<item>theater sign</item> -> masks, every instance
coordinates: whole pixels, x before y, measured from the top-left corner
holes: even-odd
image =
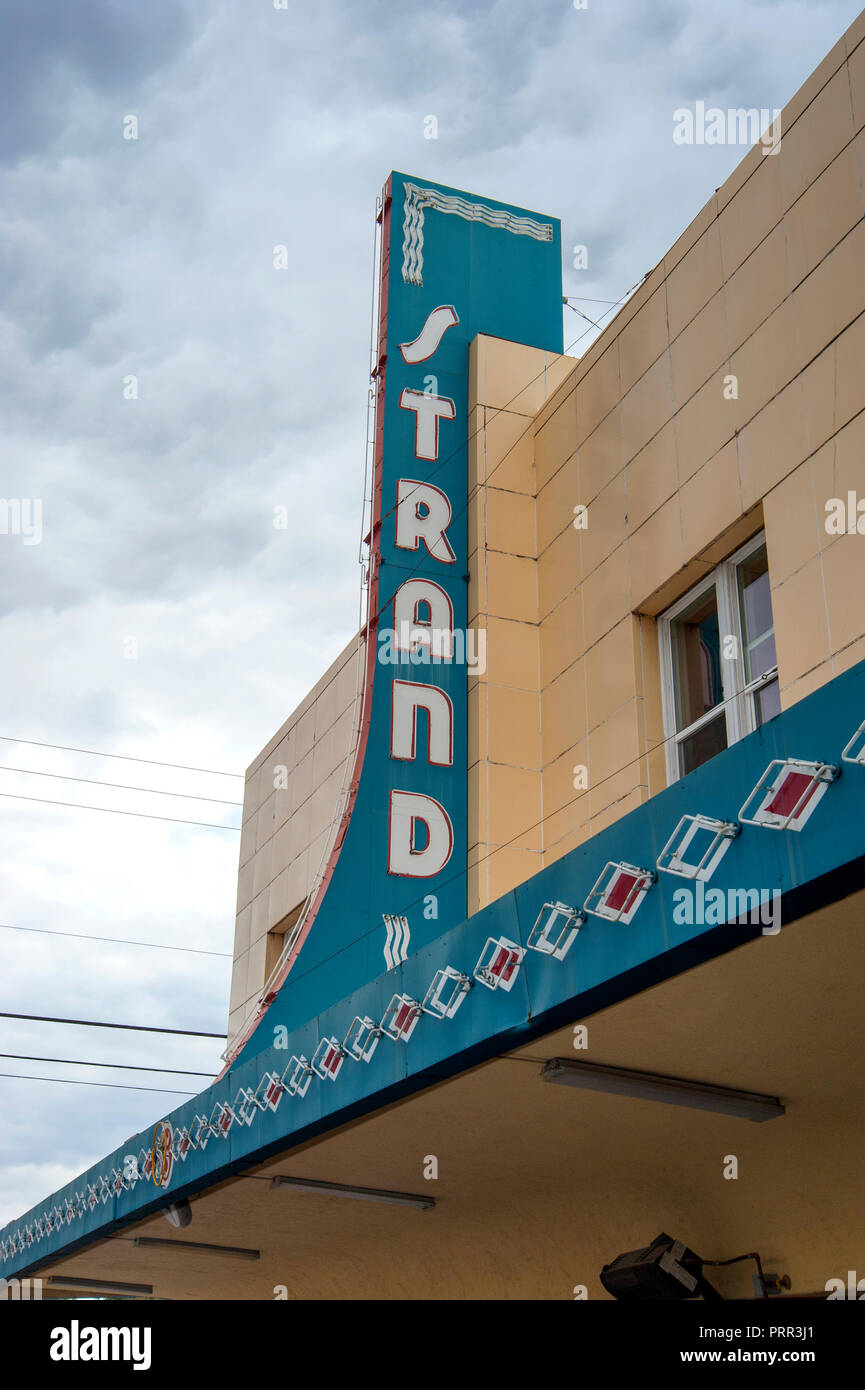
[[[472,673],[483,668],[485,633],[468,627],[469,345],[480,333],[559,353],[563,349],[560,226],[553,218],[394,172],[384,187],[379,215],[380,254],[373,507],[369,546],[369,612],[362,725],[349,802],[321,888],[275,989],[286,1023],[297,1023],[430,941],[467,915],[467,704]],[[273,1029],[273,999],[260,1015],[264,1038]]]

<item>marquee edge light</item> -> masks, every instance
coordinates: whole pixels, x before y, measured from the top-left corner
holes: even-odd
[[[793,758],[784,758],[772,760],[740,810],[738,818],[741,823],[758,825],[768,829],[801,831],[813,813],[829,786],[840,774],[840,769],[834,764],[811,762]],[[759,805],[746,815],[752,804],[762,794]]]

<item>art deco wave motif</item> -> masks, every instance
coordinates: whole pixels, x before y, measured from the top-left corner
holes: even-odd
[[[505,210],[492,208],[482,203],[469,201],[454,195],[446,195],[435,189],[425,188],[405,182],[403,261],[403,281],[418,286],[422,285],[424,209],[428,207],[447,214],[456,215],[470,221],[479,221],[485,225],[543,241],[553,241],[553,226],[548,223],[541,223],[527,217],[519,217]]]

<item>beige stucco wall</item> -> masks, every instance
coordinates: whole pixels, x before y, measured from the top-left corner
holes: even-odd
[[[622,815],[666,785],[656,615],[765,524],[783,706],[788,706],[865,656],[865,537],[827,534],[825,502],[854,490],[865,499],[865,273],[865,19],[861,16],[782,113],[780,152],[771,156],[753,148],[579,363],[560,359],[558,386],[525,435],[513,397],[538,371],[539,354],[488,338],[476,341],[473,381],[476,430],[472,459],[478,550],[471,568],[474,618],[488,633],[488,674],[476,693],[470,726],[471,908],[483,905]],[[588,790],[574,790],[574,766],[588,767]],[[573,508],[588,506],[588,527],[575,530]],[[725,399],[725,377],[737,377],[739,399]]]
[[[537,412],[573,370],[574,360],[493,338],[479,337],[470,349],[469,510],[469,626],[486,633],[487,670],[469,678],[468,722],[469,911],[492,899],[542,868],[541,685],[538,613],[538,524],[534,437]]]
[[[268,937],[305,898],[312,886],[341,796],[346,765],[355,746],[358,641],[355,637],[251,764],[245,782],[229,1024],[230,1036],[259,996],[267,977]],[[287,787],[277,789],[274,783],[287,781]],[[271,957],[280,944],[271,942]]]

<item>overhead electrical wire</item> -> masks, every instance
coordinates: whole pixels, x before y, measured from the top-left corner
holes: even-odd
[[[126,1031],[137,1031],[221,1040],[225,1039],[225,1034],[154,1026],[136,1025],[50,1016],[40,1016],[0,1011],[0,1018],[27,1021],[45,1022],[69,1025],[105,1028]]]
[[[74,809],[137,817],[172,823],[196,826],[240,833],[242,827],[201,822],[194,820],[164,816],[115,808],[99,807],[44,798],[40,798],[18,794],[0,792],[0,797]]]
[[[601,329],[601,325],[592,319],[582,311],[576,308],[567,298],[563,298],[563,303],[580,317],[584,319],[595,328]]]
[[[573,299],[579,302],[587,302],[600,303],[612,306],[615,306],[622,302],[621,300],[613,301],[601,298],[584,296],[569,295],[571,296],[563,296],[563,302],[569,303]]]
[[[33,769],[24,769],[0,764],[0,772],[9,772],[84,783],[90,785],[171,797],[203,801],[235,807],[242,807],[243,803],[220,798],[200,796],[186,792],[181,792],[122,784]]]
[[[135,941],[123,938],[107,938],[102,936],[60,931],[52,929],[45,929],[17,926],[9,924],[0,924],[0,929],[12,930],[37,934],[46,934],[55,936],[139,947],[208,955],[224,958],[233,958],[231,952],[222,952],[207,950],[200,948],[189,948],[159,943]]]
[[[243,780],[244,774],[214,769],[201,768],[127,755],[122,755],[83,748],[61,745],[17,737],[0,735],[0,741],[4,741],[57,750],[119,760],[129,761],[156,766],[213,775],[230,777]]]
[[[64,1078],[54,1078],[5,1073],[0,1072],[0,1077],[11,1079],[24,1079],[31,1081],[52,1082],[64,1085],[74,1085],[91,1086],[101,1088],[119,1089],[166,1094],[176,1094],[188,1096],[196,1095],[195,1091],[176,1090],[168,1088],[155,1088],[136,1086],[120,1083],[102,1083]]]
[[[0,1052],[0,1058],[11,1060],[32,1060],[58,1064],[105,1068],[151,1072],[165,1074],[206,1077],[212,1078],[212,1073],[189,1070],[137,1065],[129,1063],[114,1063],[90,1061],[82,1061],[77,1059],[59,1058],[21,1054],[8,1054]]]

